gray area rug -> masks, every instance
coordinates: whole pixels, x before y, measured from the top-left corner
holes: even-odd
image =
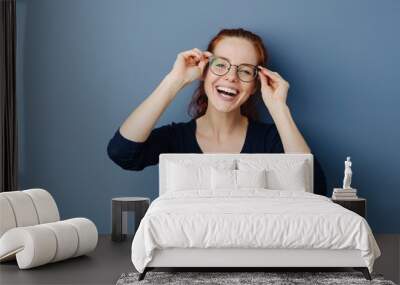
[[[340,285],[351,284],[381,284],[396,285],[391,281],[383,279],[382,275],[371,274],[373,280],[369,281],[365,279],[361,272],[161,272],[151,271],[146,274],[145,279],[138,281],[139,273],[123,273],[116,284],[121,285],[146,284],[155,284],[159,285],[168,284],[176,285],[197,284],[211,284],[215,285],[220,284],[226,285],[239,284],[269,284],[273,285],[306,284],[326,284],[331,285],[336,284]]]

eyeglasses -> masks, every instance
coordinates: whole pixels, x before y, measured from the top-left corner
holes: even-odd
[[[258,72],[258,70],[256,66],[249,64],[232,65],[227,59],[219,57],[211,57],[209,62],[210,70],[212,73],[218,76],[222,76],[227,74],[230,70],[232,66],[236,66],[237,68],[236,72],[237,72],[239,79],[244,82],[250,82],[254,80],[257,76]]]

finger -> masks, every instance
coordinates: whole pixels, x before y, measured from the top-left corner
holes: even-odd
[[[182,53],[182,58],[183,56],[184,61],[191,65],[196,65],[201,61],[201,57],[195,52],[191,51],[187,51],[187,52]]]
[[[197,53],[198,55],[199,53],[200,58],[200,62],[205,62],[204,65],[205,67],[205,65],[208,61],[209,59],[212,55],[212,53],[207,51],[201,51],[200,49],[196,48],[194,48],[193,51]]]
[[[203,53],[200,49],[196,48],[195,48],[191,51],[194,51],[201,59],[203,57]]]
[[[207,51],[202,51],[196,48],[194,50],[199,53],[200,53],[201,57],[201,61],[202,60],[208,61],[209,59],[212,55],[212,53]]]
[[[201,59],[205,58],[204,57],[204,52],[197,48],[194,48],[193,51],[196,52],[196,53],[200,58]]]
[[[261,83],[262,87],[265,87],[263,86],[268,85],[268,82],[266,76],[260,72],[259,75],[259,76]]]
[[[202,54],[202,51],[201,50],[197,48],[193,48],[192,50],[200,54]]]
[[[260,66],[258,66],[261,72],[266,75],[273,81],[272,84],[280,83],[285,84],[289,86],[289,83],[283,78],[282,77],[279,73],[275,72],[272,71],[264,67]]]
[[[275,78],[277,79],[282,78],[277,72],[274,72],[264,67],[260,66],[258,66],[259,70],[264,74],[265,74],[270,77]]]
[[[266,80],[267,84],[271,91],[276,90],[279,86],[281,81],[279,79],[273,78],[272,77],[265,74],[261,73],[261,76],[264,76]]]
[[[275,72],[272,71],[264,67],[260,66],[259,67],[262,73],[268,76],[271,80],[276,81],[283,81],[281,82],[285,81],[279,73]]]
[[[208,56],[208,58],[213,56],[213,54],[212,53],[208,51],[204,51],[203,53],[207,58]]]
[[[274,85],[278,82],[279,78],[278,78],[272,74],[271,74],[258,66],[259,67],[259,71],[260,77],[264,75],[267,81],[268,85],[274,87]]]
[[[199,66],[200,70],[201,68],[201,72],[202,74],[207,63],[206,61],[200,61]]]
[[[182,51],[180,54],[185,55],[190,55],[197,54],[193,49],[191,50]]]
[[[189,51],[185,51],[180,54],[186,59],[189,59],[190,57],[194,58],[193,57],[199,60],[200,60],[201,56],[201,54],[199,55],[196,51],[190,50]]]
[[[269,90],[272,90],[267,76],[261,73],[260,72],[259,76],[261,83],[261,88],[265,88]]]

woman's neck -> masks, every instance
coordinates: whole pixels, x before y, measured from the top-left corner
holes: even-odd
[[[202,126],[202,133],[207,132],[209,136],[220,138],[226,137],[240,130],[247,125],[247,117],[241,115],[240,112],[233,112],[227,113],[216,111],[211,111],[208,109],[206,113],[198,120]]]

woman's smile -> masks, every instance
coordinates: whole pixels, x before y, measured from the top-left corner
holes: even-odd
[[[236,97],[238,97],[238,96],[240,92],[237,88],[220,85],[217,85],[215,89],[215,91],[217,95],[217,97],[224,101],[228,102],[232,102],[235,101]]]

